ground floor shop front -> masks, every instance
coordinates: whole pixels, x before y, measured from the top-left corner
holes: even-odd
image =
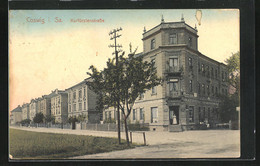
[[[176,131],[193,130],[197,130],[215,127],[215,124],[218,123],[218,113],[219,101],[206,98],[195,99],[193,98],[186,97],[184,98],[179,98],[171,99],[167,98],[147,101],[140,101],[136,102],[128,119],[128,123],[148,123],[149,125],[150,131]],[[116,110],[112,108],[105,111],[104,114],[104,120],[109,121],[108,118],[112,121],[117,121],[117,115]]]

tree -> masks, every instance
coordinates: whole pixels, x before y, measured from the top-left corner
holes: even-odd
[[[86,115],[84,114],[80,114],[80,116],[79,114],[77,118],[79,122],[83,122],[86,118]]]
[[[79,122],[79,120],[75,117],[77,116],[71,116],[68,118],[68,122],[71,123]]]
[[[22,125],[29,124],[30,124],[31,120],[29,119],[25,119],[20,122]]]
[[[55,117],[51,115],[46,115],[44,119],[46,120],[44,121],[48,123],[49,122],[50,122],[54,123],[55,121]]]
[[[238,52],[234,54],[233,53],[231,57],[225,60],[225,63],[227,63],[227,68],[229,75],[228,82],[230,86],[234,89],[235,89],[234,95],[235,94],[240,95],[240,52]]]
[[[129,142],[127,120],[131,113],[134,103],[141,93],[143,93],[155,86],[159,85],[162,80],[157,76],[155,66],[154,68],[154,63],[150,62],[144,61],[142,56],[135,56],[135,53],[131,54],[126,58],[123,52],[118,59],[118,65],[116,66],[115,62],[115,58],[111,59],[108,59],[106,68],[102,71],[98,71],[96,67],[90,66],[91,73],[87,72],[93,80],[86,82],[89,86],[94,92],[98,94],[98,102],[99,108],[102,108],[102,105],[106,107],[103,108],[116,107],[118,103],[119,107],[123,115],[125,126],[125,130],[127,142],[129,146]]]
[[[220,110],[219,115],[221,122],[225,123],[229,122],[229,120],[233,121],[237,121],[238,119],[238,115],[236,109],[236,108],[239,104],[239,102],[238,98],[236,94],[235,94],[228,96],[224,95],[219,98],[221,99],[220,106]]]
[[[229,74],[228,81],[229,87],[233,89],[233,91],[230,95],[226,96],[224,95],[220,96],[221,101],[220,106],[220,113],[219,111],[220,118],[222,122],[228,122],[229,120],[234,121],[238,120],[238,115],[236,109],[240,104],[240,52],[237,52],[227,59],[225,61],[227,64],[227,69]]]
[[[35,117],[33,118],[33,122],[36,123],[43,123],[44,116],[42,112],[38,112],[40,113],[36,113]]]

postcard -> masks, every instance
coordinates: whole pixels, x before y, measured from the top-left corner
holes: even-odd
[[[216,158],[239,158],[241,154],[240,146],[240,9],[128,9],[120,10],[102,9],[94,10],[9,10],[9,155],[10,161],[40,159],[137,159]]]

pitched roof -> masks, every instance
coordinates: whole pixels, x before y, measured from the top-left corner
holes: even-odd
[[[19,105],[18,107],[11,111],[12,112],[22,112],[22,109]]]

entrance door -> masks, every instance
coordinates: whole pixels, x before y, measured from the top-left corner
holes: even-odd
[[[170,106],[169,109],[169,117],[170,125],[175,125],[179,124],[179,106]]]

